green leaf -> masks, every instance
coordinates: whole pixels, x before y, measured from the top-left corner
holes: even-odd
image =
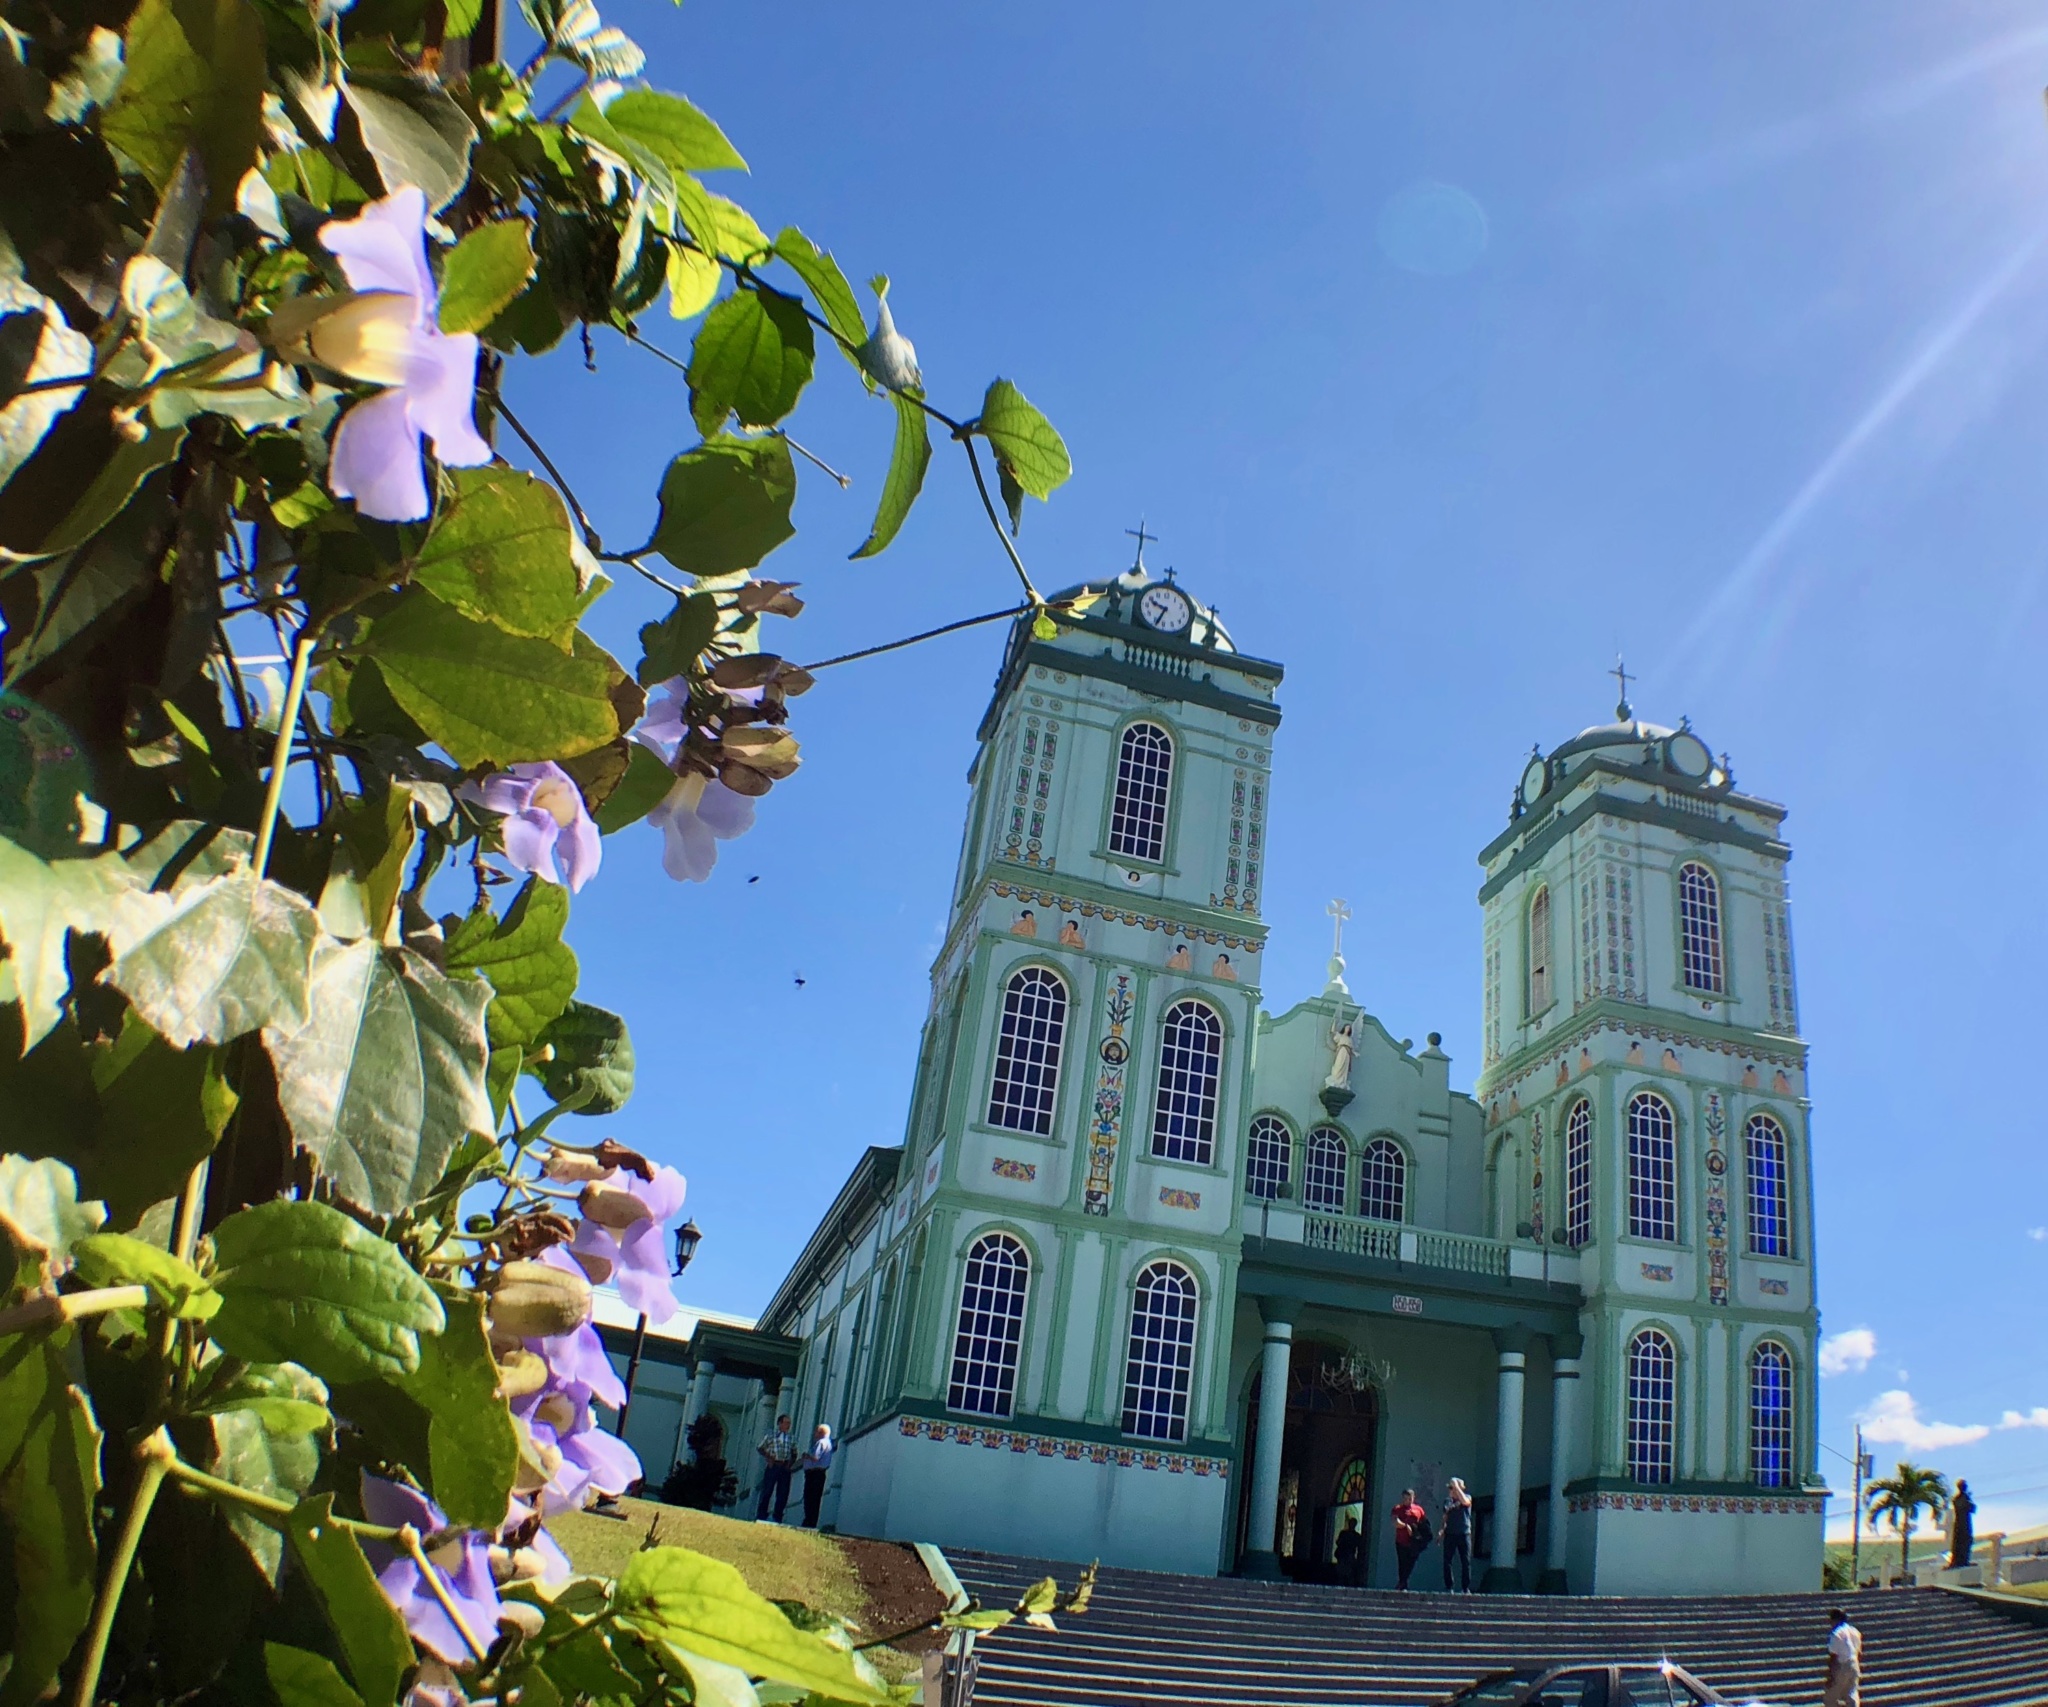
[[[897,421],[891,459],[874,523],[867,540],[852,556],[856,559],[879,554],[893,541],[919,495],[932,453],[926,417],[913,399],[893,390],[889,395],[896,411]]]
[[[219,1294],[194,1267],[167,1251],[130,1235],[102,1232],[81,1239],[74,1248],[75,1269],[80,1279],[91,1287],[146,1286],[153,1304],[176,1317],[198,1321],[208,1320],[219,1308]]]
[[[493,466],[449,471],[455,494],[445,503],[412,563],[412,580],[467,617],[491,623],[513,635],[547,639],[566,652],[585,601],[574,554],[576,542],[565,506],[553,487],[515,468]]]
[[[244,1489],[291,1502],[311,1487],[320,1468],[321,1452],[310,1431],[275,1432],[263,1416],[248,1408],[223,1411],[210,1419],[216,1450],[203,1469]],[[283,1538],[277,1529],[250,1509],[229,1504],[224,1510],[230,1529],[269,1582],[275,1587],[282,1561]]]
[[[1015,537],[1020,530],[1025,492],[1008,464],[998,460],[998,468],[1000,492],[1009,520],[1011,536]]]
[[[234,1411],[254,1416],[270,1434],[280,1436],[302,1435],[325,1431],[332,1423],[325,1385],[305,1370],[293,1364],[247,1364],[232,1358],[219,1358],[207,1365],[200,1381],[187,1400],[186,1410],[192,1415],[216,1415]]]
[[[336,876],[352,878],[360,887],[364,934],[383,939],[403,882],[405,863],[415,843],[413,820],[414,789],[402,781],[377,791],[369,790],[341,810],[332,821],[340,842],[330,881]]]
[[[551,1681],[573,1696],[631,1699],[636,1682],[614,1655],[607,1632],[600,1626],[587,1628],[549,1651],[546,1662]]]
[[[991,443],[1002,466],[1008,469],[1024,492],[1042,500],[1072,475],[1072,464],[1065,445],[1049,421],[1008,380],[998,379],[989,386],[976,427]]]
[[[510,634],[494,624],[473,621],[420,587],[401,595],[372,625],[360,649],[375,664],[394,701],[463,768],[572,757],[618,737],[621,727],[610,695],[625,673],[608,654],[579,637],[570,655],[546,640]]]
[[[137,501],[125,503],[110,525],[72,551],[36,565],[33,570],[39,596],[34,626],[9,638],[6,680],[10,685],[59,654],[68,646],[104,628],[108,620],[144,596],[156,582],[156,557],[160,552],[161,526],[170,509],[166,482],[158,481]]]
[[[310,1651],[267,1641],[264,1646],[265,1673],[281,1707],[363,1707],[362,1701],[331,1661]]]
[[[553,1048],[553,1057],[544,1063],[533,1060],[530,1051],[526,1066],[556,1102],[587,1094],[577,1111],[588,1116],[615,1113],[630,1099],[634,1081],[634,1052],[625,1023],[617,1014],[577,1001],[535,1038],[536,1048]]]
[[[518,1046],[492,1050],[487,1066],[486,1083],[494,1118],[502,1123],[523,1066],[523,1052]]]
[[[216,216],[232,208],[241,176],[254,163],[262,133],[262,102],[268,79],[263,23],[249,0],[144,0],[128,23],[125,38],[125,70],[118,93],[100,121],[101,137],[135,161],[153,185],[162,191],[170,182],[185,147],[195,147],[205,167],[209,211]]]
[[[493,222],[472,230],[450,252],[444,264],[438,317],[441,330],[448,333],[481,332],[533,279],[537,265],[529,223],[521,218]]]
[[[683,97],[640,88],[619,95],[602,110],[605,119],[614,131],[656,156],[675,173],[722,169],[748,170],[747,163],[712,120]]]
[[[626,775],[600,808],[592,816],[602,834],[610,834],[640,821],[661,802],[675,785],[676,777],[651,751],[635,742]]]
[[[681,595],[667,617],[642,626],[640,633],[643,655],[635,676],[642,685],[652,687],[690,672],[719,629],[719,607],[714,595],[707,593]]]
[[[674,459],[664,474],[660,494],[661,511],[650,546],[688,574],[711,578],[754,567],[796,532],[790,514],[796,494],[796,474],[786,440],[777,436],[749,440],[719,433]],[[641,679],[644,685],[681,672],[677,669]]]
[[[368,1707],[392,1707],[404,1675],[415,1663],[415,1650],[402,1620],[383,1593],[355,1536],[332,1522],[333,1495],[323,1494],[300,1502],[285,1523],[294,1554],[337,1636],[357,1692]]]
[[[434,1292],[391,1245],[339,1211],[320,1203],[275,1201],[238,1211],[214,1230],[216,1269],[211,1278],[224,1301],[209,1330],[224,1352],[253,1363],[297,1362],[328,1383],[406,1375],[419,1365],[419,1334],[441,1331],[446,1317]]]
[[[146,934],[173,906],[168,898],[148,893],[119,854],[47,862],[0,838],[0,940],[10,949],[0,981],[11,980],[24,1024],[23,1049],[31,1048],[57,1023],[70,978],[65,949],[69,932],[104,936],[116,955]]]
[[[506,1400],[497,1395],[499,1373],[488,1343],[481,1297],[472,1292],[440,1288],[447,1324],[440,1334],[422,1336],[420,1367],[398,1383],[430,1416],[428,1443],[433,1497],[452,1525],[470,1526],[494,1532],[503,1525],[520,1459],[519,1438]]]
[[[313,966],[310,1021],[295,1031],[265,1030],[264,1042],[276,1071],[279,1101],[296,1141],[310,1151],[341,1197],[381,1215],[408,1207],[436,1184],[457,1144],[469,1133],[490,1134],[495,1128],[484,1084],[486,991],[470,981],[448,978],[417,953],[366,939],[344,944],[324,942]]]
[[[687,373],[693,417],[701,433],[709,437],[733,414],[748,427],[771,427],[790,413],[812,375],[814,343],[810,324],[797,305],[783,298],[742,289],[710,311],[698,331]]]
[[[458,104],[435,81],[399,74],[355,74],[343,86],[343,92],[356,117],[364,143],[382,176],[387,194],[408,183],[424,190],[430,211],[437,211],[453,199],[467,181],[469,156],[477,138],[474,126]]]
[[[482,974],[494,992],[485,1016],[491,1049],[532,1045],[544,1028],[570,1006],[580,974],[576,954],[561,938],[570,913],[567,889],[531,877],[499,921],[485,908],[469,914],[447,939],[443,963],[450,975]]]
[[[102,978],[126,995],[140,1017],[173,1044],[222,1043],[261,1028],[298,1029],[309,1017],[309,985],[319,925],[314,907],[294,891],[244,872],[196,886],[174,900],[174,911],[161,925],[123,952]]]
[[[884,1703],[889,1694],[863,1676],[852,1654],[819,1636],[797,1629],[777,1607],[750,1589],[734,1566],[679,1547],[662,1546],[636,1551],[619,1578],[613,1601],[613,1614],[635,1632],[759,1676],[808,1688],[835,1702]]]
[[[94,1504],[100,1490],[99,1457],[101,1439],[88,1399],[65,1378],[65,1348],[54,1335],[15,1335],[0,1340],[0,1543],[10,1555],[0,1566],[8,1591],[0,1596],[0,1655],[11,1656],[0,1681],[0,1707],[23,1707],[43,1696],[85,1625],[92,1605],[97,1562],[93,1524]]]
[[[94,1201],[79,1202],[73,1170],[54,1159],[31,1160],[18,1154],[0,1155],[0,1236],[18,1255],[55,1267],[68,1261],[74,1244],[93,1234],[105,1221],[104,1205]]]
[[[842,351],[858,372],[860,364],[857,352],[869,336],[855,293],[832,255],[822,250],[797,228],[790,225],[779,233],[773,245],[775,254],[793,269],[808,287]]]

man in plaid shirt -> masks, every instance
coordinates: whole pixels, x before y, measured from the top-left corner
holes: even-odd
[[[770,1504],[773,1499],[772,1521],[779,1523],[783,1521],[790,1496],[793,1468],[797,1455],[797,1447],[789,1415],[777,1415],[775,1429],[758,1443],[757,1451],[764,1461],[764,1471],[757,1502],[756,1521],[770,1521]]]

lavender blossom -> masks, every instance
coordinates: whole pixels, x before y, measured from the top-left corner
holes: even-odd
[[[413,1637],[433,1654],[453,1666],[473,1658],[461,1634],[411,1556],[380,1542],[363,1542],[380,1587],[404,1620]],[[497,1633],[502,1608],[489,1565],[487,1537],[469,1531],[436,1546],[427,1554],[473,1635],[487,1646]],[[437,1506],[417,1491],[364,1472],[361,1477],[361,1496],[366,1517],[372,1523],[390,1526],[411,1525],[424,1538],[448,1529],[447,1519]]]
[[[679,778],[666,797],[648,813],[648,822],[661,830],[665,840],[662,868],[676,881],[706,881],[717,864],[717,841],[734,839],[754,826],[755,803],[717,780],[693,774]]]
[[[491,450],[475,429],[473,411],[478,340],[474,333],[444,334],[438,328],[438,291],[425,257],[426,198],[420,188],[404,184],[350,221],[327,223],[318,234],[359,296],[319,321],[311,333],[314,354],[328,368],[388,388],[351,406],[334,434],[328,482],[337,497],[354,498],[360,513],[390,522],[425,518],[431,509],[420,456],[423,436],[444,466],[473,467],[490,463]]]
[[[547,1482],[529,1496],[544,1516],[588,1506],[596,1497],[620,1495],[644,1474],[638,1456],[621,1439],[597,1427],[587,1386],[572,1382],[549,1388],[513,1405],[514,1416],[523,1424],[550,1471]]]
[[[601,837],[576,784],[558,764],[546,761],[516,764],[503,772],[460,786],[458,796],[504,817],[500,832],[506,859],[515,867],[577,892],[598,871],[602,855]]]
[[[685,1177],[670,1167],[656,1167],[651,1182],[626,1169],[614,1170],[603,1179],[586,1185],[581,1199],[584,1215],[571,1249],[589,1272],[594,1264],[602,1264],[607,1272],[592,1275],[593,1280],[613,1283],[626,1304],[653,1322],[666,1322],[679,1308],[671,1290],[668,1225],[682,1208],[686,1191]]]

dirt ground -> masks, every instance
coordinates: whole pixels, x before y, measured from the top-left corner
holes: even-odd
[[[863,1641],[910,1630],[936,1617],[944,1610],[945,1600],[912,1546],[855,1537],[833,1536],[834,1540],[855,1568],[863,1601]],[[942,1639],[938,1631],[924,1631],[900,1637],[888,1645],[912,1657],[939,1646]]]

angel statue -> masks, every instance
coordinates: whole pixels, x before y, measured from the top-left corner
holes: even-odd
[[[1331,1029],[1329,1041],[1333,1051],[1333,1061],[1326,1083],[1326,1089],[1341,1090],[1348,1089],[1355,1056],[1355,1036],[1352,1023],[1348,1020]]]

